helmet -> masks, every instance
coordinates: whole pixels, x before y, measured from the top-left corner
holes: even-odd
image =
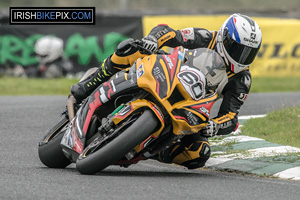
[[[244,15],[238,14],[233,14],[224,22],[220,29],[218,33],[217,44],[217,50],[219,54],[223,57],[230,71],[237,73],[245,69],[252,63],[256,56],[258,52],[261,45],[262,38],[262,34],[260,28],[256,22],[249,17]]]
[[[48,35],[50,36],[45,36],[41,38],[36,42],[35,47],[35,51],[38,56],[39,56],[40,62],[44,64],[47,63],[51,62],[55,60],[63,55],[63,40],[57,37]]]

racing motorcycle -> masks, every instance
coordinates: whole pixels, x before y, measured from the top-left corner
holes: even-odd
[[[130,68],[118,72],[107,81],[102,84],[87,98],[79,105],[75,104],[74,97],[69,97],[63,119],[49,131],[39,143],[38,151],[41,162],[51,168],[64,168],[72,163],[76,163],[77,170],[83,174],[94,174],[111,165],[119,165],[125,167],[143,160],[151,158],[188,134],[197,133],[207,125],[211,108],[219,95],[214,91],[217,84],[207,78],[225,73],[223,61],[216,52],[205,48],[187,50],[182,47],[176,47],[172,54],[163,53],[153,54],[137,59]],[[133,47],[142,48],[137,42],[132,42]],[[88,77],[89,71],[83,78]]]

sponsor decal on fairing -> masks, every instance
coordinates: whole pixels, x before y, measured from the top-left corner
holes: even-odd
[[[107,97],[105,93],[105,91],[103,87],[103,86],[99,89],[100,93],[100,98],[102,103],[104,103],[108,102],[109,99]]]
[[[204,91],[204,84],[201,79],[201,78],[197,69],[186,66],[182,66],[182,67],[181,71],[177,74],[177,76],[179,80],[184,87],[187,92],[191,97],[192,99],[196,100],[200,100],[205,95],[203,91]]]
[[[128,105],[123,107],[118,113],[118,115],[123,116],[130,112],[132,109],[131,104]]]
[[[138,68],[136,72],[137,76],[137,80],[138,79],[144,74],[143,62]]]

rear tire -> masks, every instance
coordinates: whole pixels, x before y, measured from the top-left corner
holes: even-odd
[[[95,152],[84,157],[80,156],[77,160],[76,167],[79,172],[83,174],[94,174],[104,169],[110,165],[124,157],[125,154],[129,152],[135,147],[149,137],[150,135],[155,129],[158,124],[158,120],[157,119],[153,112],[149,110],[145,110],[143,114],[125,130],[119,135],[107,144]]]
[[[62,148],[60,144],[65,132],[66,131],[61,131],[69,121],[66,117],[64,119],[60,121],[57,125],[53,127],[39,144],[38,152],[39,156],[40,159],[43,164],[50,168],[64,168],[68,166],[72,162],[68,159],[67,159],[62,150]]]

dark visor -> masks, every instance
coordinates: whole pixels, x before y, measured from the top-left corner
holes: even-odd
[[[231,38],[229,34],[224,31],[223,40],[223,44],[227,52],[233,60],[243,65],[248,65],[252,63],[256,56],[256,55],[259,50],[259,48],[257,48],[249,47],[237,42]]]

